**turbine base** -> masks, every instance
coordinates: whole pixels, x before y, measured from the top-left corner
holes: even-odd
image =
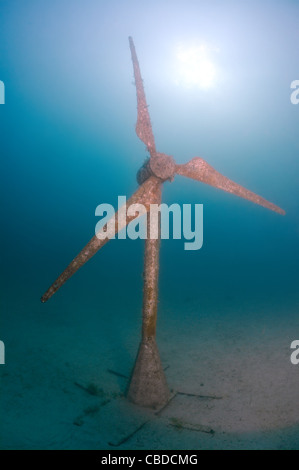
[[[137,356],[127,393],[127,398],[134,403],[143,407],[156,408],[163,406],[169,401],[170,393],[162,366],[155,338],[151,337],[150,338],[142,339]]]

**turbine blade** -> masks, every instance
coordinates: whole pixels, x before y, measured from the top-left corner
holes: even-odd
[[[279,207],[270,202],[229,179],[218,172],[204,160],[199,157],[192,158],[192,160],[185,164],[176,166],[176,173],[205,183],[253,202],[282,215],[285,215],[285,211]]]
[[[148,106],[146,100],[139,64],[135,48],[132,37],[129,37],[129,41],[133,65],[135,80],[137,96],[137,110],[138,114],[137,118],[136,129],[137,136],[144,142],[149,151],[152,156],[156,151],[154,138],[151,125],[150,116],[148,110]]]
[[[127,208],[133,204],[141,204],[145,206],[147,213],[150,209],[150,204],[159,204],[161,196],[161,181],[157,178],[153,176],[144,182],[119,211],[115,215],[115,225],[112,230],[116,234],[121,230],[131,221],[139,216],[139,213],[132,215],[127,215]],[[102,234],[109,233],[111,229],[111,225],[108,220],[106,225],[97,233],[74,259],[50,287],[42,297],[40,301],[46,302],[63,284],[99,250],[108,242],[110,238],[99,238],[96,236],[102,232]],[[118,221],[118,216],[119,212],[121,215]],[[126,210],[124,210],[124,206],[126,206]]]

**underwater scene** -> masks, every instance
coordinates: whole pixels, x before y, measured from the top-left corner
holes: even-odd
[[[294,0],[270,0],[242,2],[235,0],[154,0],[150,2],[89,0],[15,1],[3,0],[0,4],[0,148],[1,163],[0,364],[0,449],[139,450],[184,450],[299,449],[299,56],[299,3]]]

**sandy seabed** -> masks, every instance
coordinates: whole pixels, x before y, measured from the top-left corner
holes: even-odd
[[[99,306],[95,299],[84,300],[81,294],[71,301],[69,291],[43,307],[29,292],[22,294],[22,302],[17,302],[13,294],[4,306],[12,313],[2,317],[2,332],[6,350],[6,365],[0,366],[1,382],[1,449],[160,449],[164,450],[239,449],[299,449],[299,365],[293,365],[290,360],[292,340],[299,339],[298,299],[272,300],[262,298],[249,301],[245,296],[242,301],[228,297],[222,304],[208,296],[206,302],[183,298],[175,305],[160,301],[157,340],[168,383],[174,392],[179,392],[159,414],[138,407],[127,402],[124,394],[139,343],[140,317],[139,299],[132,300],[132,310],[124,309],[125,294],[116,296],[106,291]]]

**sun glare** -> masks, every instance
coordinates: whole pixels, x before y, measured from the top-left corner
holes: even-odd
[[[188,47],[179,46],[176,56],[177,60],[177,74],[175,82],[179,85],[180,84],[188,87],[197,86],[201,88],[209,88],[214,85],[216,76],[216,68],[210,58],[211,52],[216,50],[204,45]]]

